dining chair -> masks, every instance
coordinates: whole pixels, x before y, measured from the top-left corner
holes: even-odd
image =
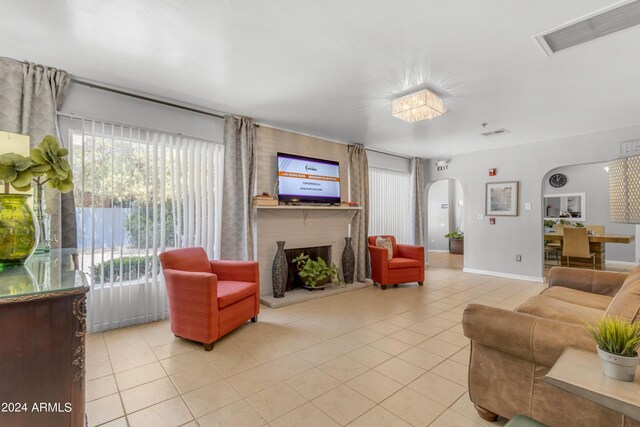
[[[589,231],[591,231],[593,235],[604,235],[605,233],[605,226],[603,225],[586,225],[585,228]]]
[[[595,271],[595,253],[590,252],[588,232],[585,227],[565,227],[563,230],[563,244],[562,255],[567,258],[567,266],[570,266],[570,258],[591,258],[593,262],[593,268]]]

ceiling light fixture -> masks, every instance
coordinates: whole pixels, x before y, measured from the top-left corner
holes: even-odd
[[[411,123],[418,121],[430,119],[444,114],[448,111],[445,108],[443,99],[428,90],[424,89],[414,93],[392,100],[392,116]]]

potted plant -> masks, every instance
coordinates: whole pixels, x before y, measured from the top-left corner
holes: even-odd
[[[640,360],[637,350],[640,345],[640,323],[633,323],[617,318],[605,317],[594,325],[585,325],[586,329],[594,339],[597,345],[597,352],[600,359],[605,375],[612,378],[624,381],[634,381],[636,368]]]
[[[444,236],[449,239],[449,252],[452,254],[464,254],[464,233],[455,231],[449,233]]]
[[[73,176],[71,168],[66,158],[69,153],[67,149],[60,146],[54,136],[46,135],[37,147],[32,149],[28,157],[14,153],[0,154],[0,179],[4,184],[4,192],[0,196],[0,264],[23,264],[35,249],[37,242],[43,251],[49,250],[49,218],[44,209],[44,184],[65,193],[73,189]],[[9,193],[10,187],[20,192],[29,191],[34,186],[34,200],[35,216],[25,202],[30,195]]]
[[[315,261],[311,259],[309,255],[302,253],[291,261],[294,265],[295,263],[298,270],[298,274],[304,283],[304,287],[309,290],[323,290],[328,282],[339,283],[339,269],[334,264],[328,265],[322,258],[318,257]]]
[[[553,231],[553,227],[556,223],[556,221],[554,220],[544,220],[544,229],[545,233],[548,233]]]

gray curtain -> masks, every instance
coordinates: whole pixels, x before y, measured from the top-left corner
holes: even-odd
[[[369,216],[369,193],[368,170],[368,163],[366,151],[362,143],[348,146],[349,158],[349,180],[351,201],[358,202],[362,209],[358,211],[351,221],[351,234],[356,262],[355,274],[356,280],[361,282],[370,276],[369,260],[368,253],[367,240]]]
[[[7,58],[0,58],[0,130],[15,133],[30,135],[30,144],[33,148],[40,143],[44,136],[49,135],[57,136],[61,144],[65,145],[59,134],[57,124],[57,111],[64,101],[71,78],[64,71],[31,63],[25,63]],[[73,193],[61,194],[56,190],[45,187],[46,210],[51,216],[52,247],[77,248],[77,239],[75,209]]]
[[[224,168],[222,202],[221,247],[221,259],[242,260],[254,260],[254,249],[253,236],[254,230],[252,204],[252,199],[255,190],[256,148],[256,132],[255,127],[251,119],[230,116],[226,116],[224,130]]]
[[[425,189],[424,172],[424,160],[419,158],[413,158],[411,164],[411,188],[410,197],[409,220],[409,243],[415,245],[423,246],[424,226],[424,193]]]

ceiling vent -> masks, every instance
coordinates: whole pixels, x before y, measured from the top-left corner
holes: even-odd
[[[486,136],[487,137],[501,135],[506,134],[511,132],[504,128],[500,128],[502,129],[499,129],[487,132],[481,133],[482,136]]]
[[[627,1],[563,25],[535,36],[541,46],[549,56],[558,52],[635,26],[640,24],[640,0]]]

